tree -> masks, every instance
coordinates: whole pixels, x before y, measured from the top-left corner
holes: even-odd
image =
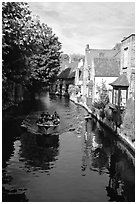
[[[38,16],[32,16],[27,3],[19,2],[2,2],[2,26],[3,30],[2,41],[3,62],[2,63],[3,67],[2,71],[3,87],[3,95],[7,94],[11,82],[18,83],[27,86],[31,90],[35,90],[36,87],[39,88],[44,84],[42,83],[48,84],[49,82],[54,80],[59,70],[60,58],[61,50],[61,44],[56,36],[52,33],[52,29],[45,24],[41,24],[40,20]]]
[[[101,85],[97,85],[97,89],[99,96],[98,100],[94,102],[94,105],[95,107],[101,109],[99,108],[104,108],[109,102],[109,96],[108,91],[106,85],[104,81],[102,81]]]
[[[69,61],[69,55],[67,54],[62,54],[61,56],[61,60],[62,62],[65,61]]]
[[[3,74],[9,79],[15,81],[22,81],[22,77],[25,73],[26,69],[26,59],[27,53],[30,53],[30,46],[29,48],[30,43],[27,38],[28,38],[27,32],[26,32],[28,24],[30,24],[31,19],[30,12],[26,3],[7,2],[3,2],[2,13],[2,24],[3,34],[2,38],[3,64]]]
[[[3,98],[4,102],[11,99],[11,94],[8,94],[12,92],[14,88],[13,83],[21,83],[23,84],[25,79],[27,70],[26,57],[28,53],[30,53],[29,43],[27,39],[26,26],[31,20],[30,12],[27,4],[25,3],[7,2],[3,2],[2,5],[2,27],[3,31],[2,36],[2,80],[3,84],[2,89]]]
[[[55,82],[55,80],[60,68],[61,47],[61,43],[59,42],[57,37],[52,32],[51,28],[44,24],[42,24],[41,27],[41,42],[37,50],[37,53],[30,58],[30,65],[31,69],[30,82],[31,86],[33,89],[34,90],[40,89],[43,85],[48,85],[51,83]]]

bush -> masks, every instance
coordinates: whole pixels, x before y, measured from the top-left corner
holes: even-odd
[[[105,108],[105,104],[101,101],[95,101],[93,105],[94,107],[98,109],[102,109],[103,108],[104,109]]]

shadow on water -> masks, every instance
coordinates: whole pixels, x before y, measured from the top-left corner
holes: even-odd
[[[135,202],[135,172],[133,163],[131,157],[129,158],[130,154],[126,154],[126,153],[122,148],[118,148],[122,145],[120,145],[120,141],[117,140],[115,135],[112,132],[105,129],[100,126],[100,124],[93,119],[92,119],[86,123],[86,133],[84,139],[84,147],[81,170],[83,171],[83,175],[85,176],[84,170],[85,171],[87,167],[92,171],[97,171],[100,175],[106,172],[109,176],[109,182],[107,186],[106,187],[107,196],[110,197],[108,201],[125,202],[131,201]]]

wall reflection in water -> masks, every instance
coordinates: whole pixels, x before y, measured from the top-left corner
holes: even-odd
[[[81,164],[82,175],[85,176],[86,174],[86,170],[87,168],[91,170],[91,171],[95,171],[99,174],[103,174],[104,173],[109,174],[109,182],[107,186],[106,187],[106,192],[109,199],[108,201],[129,201],[127,200],[134,201],[135,199],[135,175],[134,168],[132,160],[128,156],[130,155],[126,155],[125,152],[120,149],[119,146],[120,141],[116,140],[116,136],[111,133],[110,131],[103,129],[102,128],[99,123],[94,120],[95,119],[91,119],[86,122],[86,131],[84,136],[83,149],[82,166]]]

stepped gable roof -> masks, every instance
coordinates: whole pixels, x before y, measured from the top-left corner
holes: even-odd
[[[114,58],[95,58],[94,60],[95,76],[98,77],[118,77],[120,74],[120,61]]]
[[[122,86],[127,87],[129,86],[129,83],[126,75],[124,74],[120,75],[114,82],[110,83],[111,86],[116,86],[119,87],[117,86],[121,87],[120,86],[124,87]]]

